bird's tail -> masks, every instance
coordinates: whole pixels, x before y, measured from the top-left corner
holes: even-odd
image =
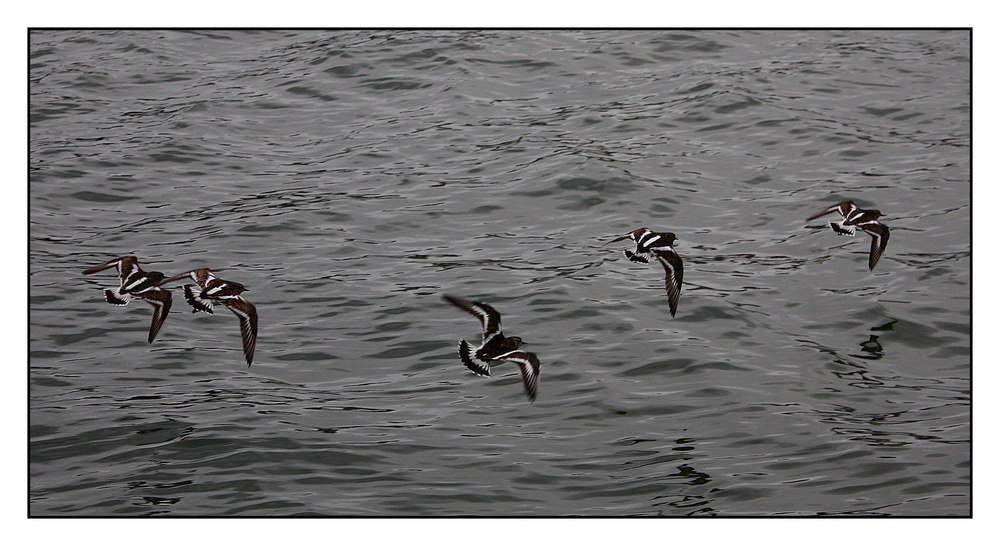
[[[106,298],[107,302],[113,305],[119,306],[123,306],[128,304],[131,298],[129,294],[111,290],[112,289],[107,289],[104,291]]]
[[[193,307],[192,314],[200,311],[210,314],[214,314],[213,309],[213,303],[211,299],[201,297],[203,293],[195,295],[192,289],[192,285],[185,285],[184,288],[185,300]]]
[[[459,354],[464,365],[470,370],[480,376],[490,376],[490,368],[489,363],[480,360],[476,358],[469,344],[464,339],[460,341],[459,348]]]
[[[629,250],[624,251],[624,255],[632,262],[648,264],[649,262],[649,254],[644,254],[634,253]]]

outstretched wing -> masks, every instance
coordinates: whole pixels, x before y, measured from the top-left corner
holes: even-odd
[[[481,323],[483,335],[483,344],[487,343],[492,337],[501,332],[501,324],[500,315],[495,309],[488,305],[483,303],[470,301],[462,298],[448,295],[444,295],[443,298],[450,303],[455,306],[466,311],[479,319]]]
[[[147,342],[151,344],[154,340],[160,330],[166,319],[172,304],[172,296],[169,290],[158,288],[153,288],[138,295],[141,299],[152,305],[154,309]]]
[[[209,269],[199,268],[175,275],[161,282],[160,285],[167,284],[183,278],[189,278],[196,283],[204,291],[207,287],[208,282],[216,278]]]
[[[83,275],[91,274],[111,268],[115,267],[122,283],[131,275],[135,272],[140,271],[136,256],[123,256],[84,270]]]
[[[224,305],[238,317],[240,325],[243,349],[248,366],[252,364],[257,336],[258,326],[258,316],[256,308],[253,304],[241,297],[223,299],[219,301]]]
[[[869,258],[869,270],[873,270],[883,253],[887,245],[889,239],[890,231],[888,227],[882,224],[876,223],[872,223],[860,226],[862,230],[872,236]]]
[[[540,363],[537,357],[534,353],[523,351],[515,351],[498,356],[497,359],[516,363],[520,370],[526,393],[530,401],[533,402],[537,396],[539,381]]]
[[[84,270],[83,274],[87,275],[99,272],[112,267],[116,267],[121,258],[119,258],[89,268]]]
[[[683,265],[681,259],[672,248],[666,246],[666,250],[661,250],[657,249],[653,251],[655,255],[664,268],[665,272],[665,284],[671,316],[675,316],[683,279]]]
[[[604,246],[627,239],[632,238],[634,241],[633,233],[629,232],[631,233],[626,234],[615,239],[609,241],[605,243],[601,246]]]
[[[807,218],[807,221],[810,221],[830,213],[835,212],[841,212],[841,205],[837,204]]]

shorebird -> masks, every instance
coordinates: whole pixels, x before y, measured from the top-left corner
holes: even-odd
[[[835,233],[842,236],[855,236],[856,228],[859,228],[872,237],[868,263],[870,272],[874,268],[886,248],[891,233],[888,227],[877,220],[883,214],[878,210],[865,210],[858,208],[852,201],[848,200],[842,202],[808,218],[807,222],[836,211],[844,218],[839,222],[829,222],[830,226]]]
[[[193,285],[184,285],[185,300],[193,307],[193,313],[202,312],[213,314],[213,304],[218,303],[223,305],[236,315],[239,320],[243,349],[248,367],[252,364],[258,329],[258,314],[255,306],[244,298],[241,293],[249,290],[239,283],[219,279],[209,269],[199,268],[175,276],[161,282],[162,285],[186,277],[192,279],[197,285],[198,289],[193,289]]]
[[[606,245],[627,239],[631,239],[636,244],[636,248],[635,252],[624,250],[625,257],[634,262],[648,264],[651,250],[655,248],[669,247],[677,237],[672,233],[659,234],[644,227],[642,227],[615,239],[607,242]]]
[[[672,246],[677,239],[674,233],[669,232],[660,234],[643,227],[608,242],[605,245],[631,238],[636,245],[636,252],[624,251],[625,256],[631,261],[639,263],[648,263],[650,255],[655,256],[664,268],[665,272],[665,285],[671,316],[675,316],[679,300],[683,276],[683,262]]]
[[[462,361],[468,369],[480,376],[490,376],[491,361],[508,361],[516,363],[520,370],[527,395],[530,401],[534,401],[537,395],[539,378],[540,362],[534,353],[519,350],[524,343],[520,337],[513,336],[507,337],[502,334],[500,314],[492,307],[484,303],[471,301],[459,297],[444,295],[446,301],[478,318],[482,327],[482,344],[474,348],[463,338],[459,344],[459,354]]]
[[[118,306],[126,306],[133,297],[141,299],[153,306],[153,313],[147,342],[152,343],[166,319],[172,304],[172,297],[170,291],[159,287],[165,277],[162,273],[154,271],[146,272],[141,269],[135,256],[124,256],[84,270],[83,274],[87,275],[115,267],[120,278],[120,286],[117,290],[105,289],[104,292],[108,303]]]

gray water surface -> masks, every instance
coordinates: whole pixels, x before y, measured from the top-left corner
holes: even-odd
[[[549,516],[882,514],[912,516],[970,515],[971,44],[969,31],[707,31],[683,30],[497,31],[53,31],[30,31],[29,515],[131,515]],[[145,269],[173,274],[201,266],[247,286],[261,317],[254,366],[244,364],[235,316],[223,310],[192,315],[179,290],[159,338],[148,346],[149,305],[109,306],[101,291],[118,283],[112,271],[84,277],[83,268],[131,253]],[[477,320],[440,300],[445,292],[484,301],[501,311],[505,333],[524,337],[542,362],[539,397],[529,405],[516,366],[501,364],[488,379],[469,374],[457,356],[458,340],[479,341]],[[676,233],[686,273],[677,316],[669,316],[660,265],[631,264],[609,240],[640,226]],[[893,236],[874,273],[867,269],[868,236],[838,237],[811,214],[844,198],[882,211]]]

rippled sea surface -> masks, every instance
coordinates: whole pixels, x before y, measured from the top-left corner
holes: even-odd
[[[29,513],[34,516],[225,515],[449,516],[816,515],[969,516],[971,328],[970,34],[966,31],[698,31],[694,30],[486,31],[34,31],[30,33]],[[256,359],[248,369],[232,313],[192,314],[178,289],[169,318],[153,345],[145,343],[152,308],[138,300],[123,308],[106,304],[101,289],[118,285],[113,272],[82,276],[88,266],[133,253],[143,267],[170,275],[201,266],[247,286],[261,317]],[[440,299],[446,292],[487,302],[502,312],[505,334],[524,337],[542,362],[538,400],[528,403],[515,365],[498,365],[489,379],[469,374],[457,356],[458,340],[480,341],[477,320]],[[685,271],[679,310],[670,317],[660,264],[631,264],[610,239],[642,226],[676,233]],[[843,199],[881,210],[893,237],[874,273],[867,269],[868,236],[839,237],[812,214]]]

